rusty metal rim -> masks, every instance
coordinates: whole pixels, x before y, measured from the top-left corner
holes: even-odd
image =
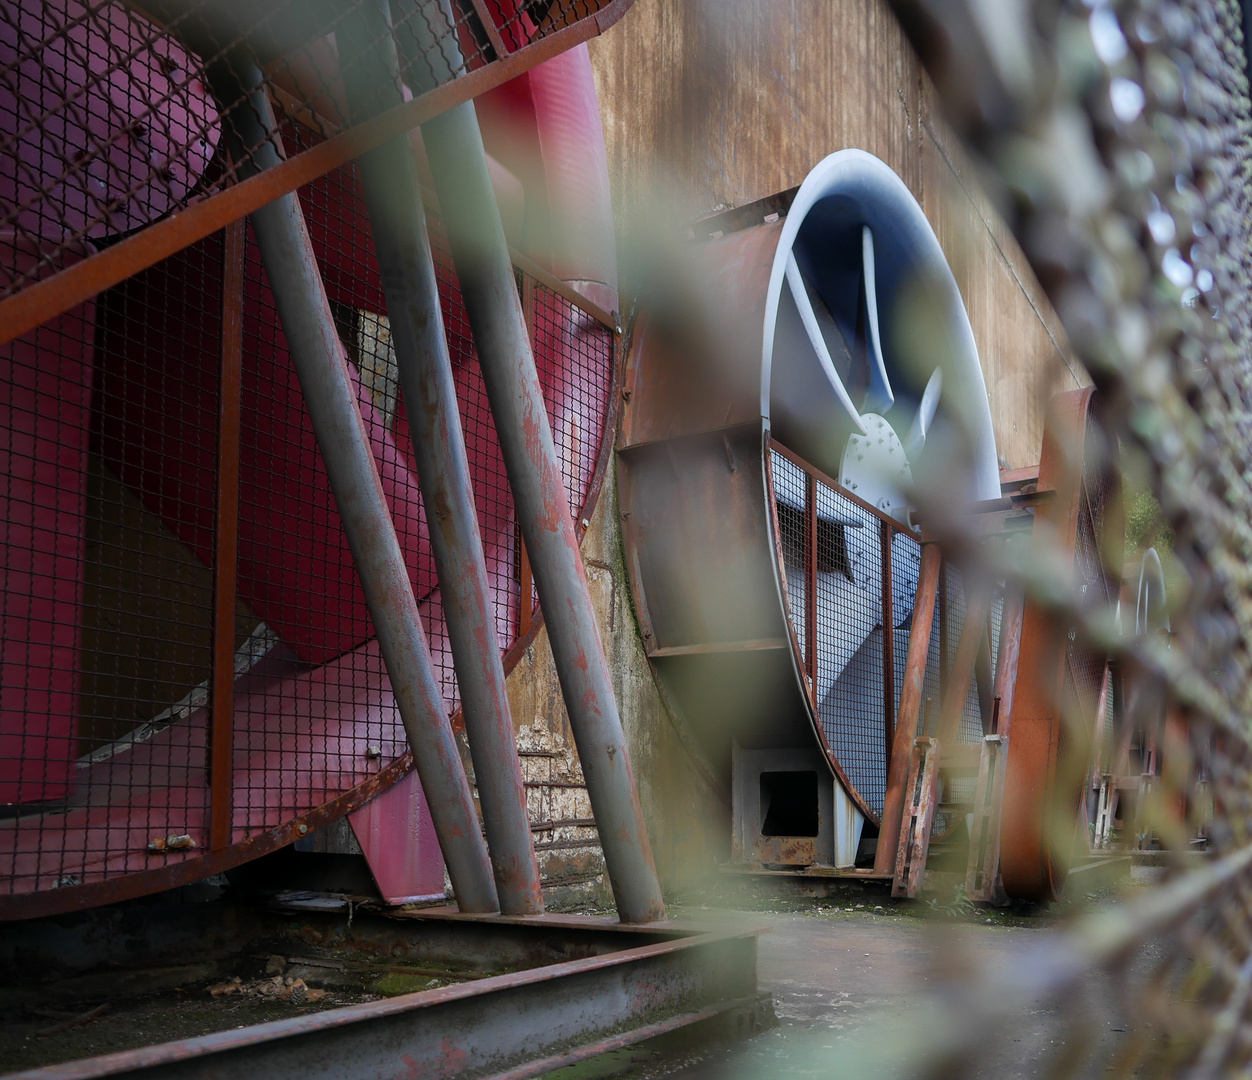
[[[301,824],[314,831],[361,807],[403,779],[414,767],[411,753],[406,751],[372,778],[299,817],[223,849],[150,870],[139,871],[102,881],[19,894],[0,895],[0,921],[14,921],[58,914],[132,899],[193,882],[225,871],[295,842]],[[575,527],[581,541],[585,533],[580,521],[591,516],[599,502],[612,456],[620,413],[624,362],[620,334],[613,332],[610,382],[601,444],[588,492]],[[536,608],[530,628],[505,651],[502,661],[507,675],[516,667],[544,626],[541,609]],[[454,731],[464,730],[460,708],[450,717]]]
[[[421,95],[362,124],[343,131],[277,165],[188,207],[29,287],[0,302],[0,345],[5,344],[111,287],[357,157],[362,153],[522,74],[537,65],[604,32],[622,17],[633,0],[609,0],[604,8],[505,57]]]
[[[529,987],[538,988],[568,977],[615,968],[729,942],[756,938],[760,931],[756,928],[694,933],[651,944],[631,947],[589,958],[561,962],[419,992],[198,1036],[6,1075],[3,1079],[85,1080],[147,1070],[181,1066],[223,1052],[258,1048],[283,1040],[348,1028],[357,1024],[403,1015],[431,1006],[486,996],[498,991]],[[498,919],[482,915],[473,921],[492,923]],[[744,999],[737,998],[723,1004],[730,1008]],[[541,916],[516,922],[538,922]],[[698,1014],[688,1014],[694,1023]]]
[[[813,696],[809,691],[803,655],[795,628],[785,574],[779,573],[777,578],[788,628],[794,667],[803,689],[807,712],[813,729],[833,771],[856,806],[873,825],[881,825],[881,816],[875,812],[848,775],[826,737]],[[772,469],[769,462],[769,452],[774,451],[799,468],[808,476],[820,481],[874,516],[879,521],[920,544],[920,539],[898,521],[881,512],[853,494],[771,437],[767,433],[765,460],[770,507],[769,512],[775,539],[775,557],[779,570],[783,567],[781,547],[781,530],[777,518],[776,501],[773,495]]]

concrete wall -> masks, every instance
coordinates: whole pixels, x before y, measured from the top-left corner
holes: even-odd
[[[658,871],[667,894],[701,885],[715,873],[717,863],[729,857],[730,833],[729,791],[720,788],[701,755],[661,696],[643,649],[626,578],[615,486],[612,469],[581,547],[623,723]],[[536,744],[562,749],[574,744],[561,695],[546,629],[542,629],[507,681],[511,707],[522,750]],[[573,815],[590,812],[584,791],[567,795],[568,805],[559,813]],[[552,810],[530,806],[530,820],[541,820]],[[562,868],[545,866],[540,858],[545,878],[560,876]],[[563,899],[560,890],[547,892],[549,903]],[[523,756],[523,769],[534,769],[535,763]],[[600,898],[610,899],[605,888]]]
[[[822,156],[852,146],[876,154],[899,174],[921,203],[947,253],[968,308],[983,364],[1002,463],[1014,468],[1038,462],[1045,405],[1052,394],[1088,381],[1071,357],[1058,323],[1015,242],[994,213],[939,118],[933,92],[884,0],[637,0],[620,23],[590,45],[604,123],[616,216],[627,248],[636,222],[678,203],[689,217],[744,204],[798,185]]]

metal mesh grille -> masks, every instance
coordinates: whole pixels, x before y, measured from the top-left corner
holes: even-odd
[[[857,794],[876,816],[882,812],[886,786],[886,739],[895,718],[893,704],[899,700],[921,549],[912,534],[878,516],[790,458],[773,449],[771,466],[790,616],[824,740]],[[885,697],[883,528],[889,532],[891,546],[892,612],[895,674],[890,702]],[[810,530],[815,526],[815,541],[810,549]],[[815,638],[810,646],[810,620]]]
[[[325,139],[349,125],[347,113],[338,76],[358,65],[387,72],[387,35],[372,1],[314,9],[296,1],[254,6],[221,4],[218,0],[119,2],[115,0],[5,0],[0,5],[0,233],[16,248],[38,254],[0,284],[0,298],[17,292],[42,277],[42,272],[204,200],[246,174],[263,144],[247,139],[227,153],[235,127],[225,116],[259,86],[283,121],[299,120]],[[408,90],[418,96],[545,39],[608,6],[596,0],[560,0],[536,4],[505,0],[457,3],[450,0],[399,0],[391,5],[395,63],[389,100],[361,103],[366,116],[397,104]]]
[[[205,847],[211,796],[208,776],[219,412],[225,244],[217,233],[0,349],[0,443],[4,457],[3,661],[0,670],[0,893],[27,893],[166,866]],[[262,835],[390,769],[402,776],[407,746],[258,250],[248,230],[242,264],[238,565],[235,642],[233,844]],[[458,697],[386,316],[355,167],[335,170],[299,193],[377,464],[450,710]],[[602,455],[614,374],[614,332],[552,286],[524,274],[538,367],[573,512],[584,513]],[[432,220],[432,243],[502,649],[519,631],[519,582],[513,505],[451,260],[439,222]],[[187,835],[194,848],[150,853],[151,840]],[[317,141],[314,132],[288,126],[291,152]]]

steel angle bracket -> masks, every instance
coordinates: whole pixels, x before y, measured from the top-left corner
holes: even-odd
[[[493,927],[504,931],[532,926],[578,938],[580,929],[620,935],[620,946],[598,955],[411,994],[14,1074],[3,1080],[60,1080],[119,1077],[147,1080],[215,1080],[228,1076],[265,1076],[273,1080],[338,1080],[345,1076],[367,1080],[419,1075],[425,1080],[459,1077],[529,1077],[690,1024],[722,1018],[739,1032],[752,1027],[757,1007],[757,929],[723,930],[675,924],[648,927],[645,933],[599,918],[477,918],[447,914],[442,918],[477,924],[489,938]]]

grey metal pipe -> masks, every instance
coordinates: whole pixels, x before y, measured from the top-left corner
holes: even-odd
[[[489,850],[502,912],[513,916],[542,913],[543,899],[491,599],[490,590],[418,177],[407,134],[384,144],[358,158],[387,305],[393,344],[413,442],[413,455],[426,512]],[[353,120],[358,122],[403,101],[387,0],[379,0],[341,23],[336,34],[348,103]]]
[[[665,910],[621,724],[530,343],[473,104],[465,102],[423,125],[423,134],[517,510],[520,529],[527,548],[619,915],[625,922],[647,922],[663,918]]]
[[[499,910],[489,859],[416,606],[410,581],[382,487],[297,196],[290,192],[250,216],[292,358],[354,559],[383,657],[458,902],[463,911],[485,913]],[[247,95],[231,113],[227,126],[233,156],[246,176],[277,165],[282,159],[281,142],[260,73],[250,59],[236,54],[217,64],[210,76],[219,101],[233,102]]]

